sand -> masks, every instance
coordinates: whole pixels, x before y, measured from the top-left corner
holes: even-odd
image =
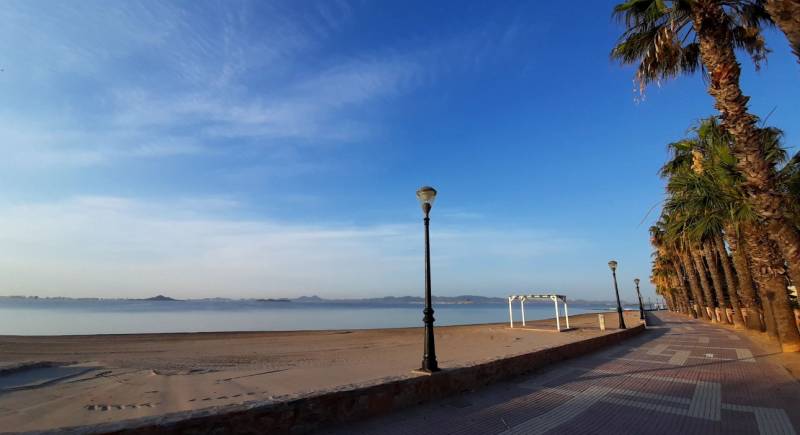
[[[0,336],[0,431],[39,430],[114,421],[265,399],[401,376],[416,376],[410,372],[420,366],[423,345],[421,328],[280,332],[244,332],[30,337]],[[530,352],[611,332],[617,326],[616,313],[606,313],[607,332],[599,331],[596,313],[570,317],[573,330],[561,333],[518,328],[509,329],[507,324],[436,327],[436,346],[439,365],[445,369]],[[554,320],[527,322],[530,328],[554,329]],[[638,313],[626,313],[629,326],[638,322]]]

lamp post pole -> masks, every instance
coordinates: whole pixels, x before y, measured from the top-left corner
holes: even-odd
[[[626,326],[624,320],[623,312],[620,301],[616,275],[617,261],[612,260],[608,263],[612,273],[617,304],[617,310],[619,318],[619,325],[620,329],[626,329]]]
[[[640,311],[640,319],[643,320],[645,319],[643,304],[639,286],[640,280],[639,278],[634,279],[637,295],[639,303]]]
[[[437,362],[435,349],[434,332],[434,311],[432,307],[430,267],[429,216],[433,201],[436,195],[436,190],[428,186],[420,188],[417,192],[417,196],[421,203],[424,215],[425,249],[425,307],[423,311],[424,333],[424,352],[420,371],[432,373],[440,370]]]

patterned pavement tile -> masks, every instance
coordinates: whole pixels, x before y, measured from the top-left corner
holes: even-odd
[[[800,424],[800,384],[780,366],[760,358],[769,353],[742,336],[721,327],[686,318],[672,313],[651,314],[655,325],[642,335],[612,348],[561,363],[547,370],[493,385],[479,391],[422,405],[363,422],[326,429],[320,433],[335,435],[346,434],[591,434],[615,434],[638,433],[661,434],[795,434]]]

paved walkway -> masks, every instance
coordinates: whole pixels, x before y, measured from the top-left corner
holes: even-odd
[[[357,424],[339,427],[323,432],[329,434],[614,434],[636,433],[659,434],[795,434],[800,425],[800,384],[781,366],[766,360],[770,352],[757,346],[742,334],[670,313],[653,315],[653,326],[640,336],[604,351],[568,361],[548,370],[491,386],[479,391],[419,406]]]

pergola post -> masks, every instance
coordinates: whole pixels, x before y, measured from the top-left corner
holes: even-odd
[[[521,307],[522,326],[526,326],[525,316],[525,312],[524,307],[525,299],[524,297],[520,299]]]
[[[513,320],[513,316],[512,303],[513,297],[509,297],[508,299],[509,309],[510,329],[514,327]]]
[[[558,305],[558,299],[557,297],[553,297],[554,304],[555,308],[556,320],[557,329],[560,333],[560,317]]]
[[[566,328],[569,329],[570,329],[568,311],[568,307],[566,301],[566,299],[563,300],[564,304],[564,309],[566,321]]]

